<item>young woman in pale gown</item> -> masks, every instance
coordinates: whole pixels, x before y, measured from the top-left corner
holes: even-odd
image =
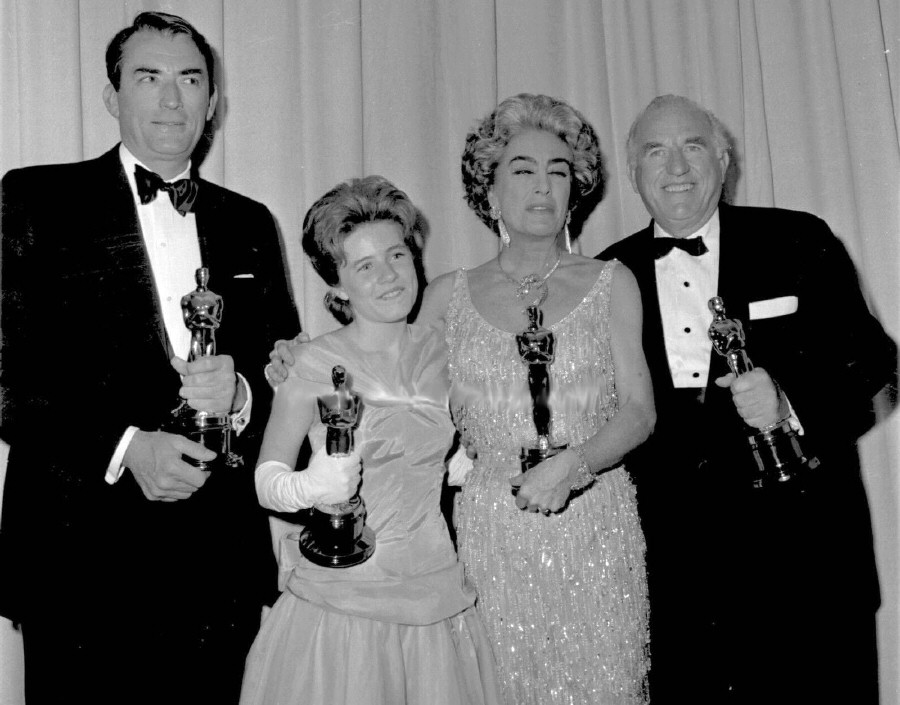
[[[446,458],[455,434],[448,407],[446,348],[437,329],[406,323],[417,296],[417,265],[425,234],[425,220],[404,193],[381,177],[371,176],[341,184],[312,206],[304,222],[303,246],[319,274],[331,288],[327,302],[344,327],[295,349],[289,377],[277,389],[256,472],[257,493],[264,507],[284,512],[348,500],[359,488],[376,541],[375,551],[365,563],[345,568],[322,567],[307,560],[299,551],[296,535],[287,531],[280,541],[281,596],[267,616],[248,656],[241,705],[494,705],[499,699],[489,643],[473,606],[475,595],[458,561],[439,505]],[[331,375],[335,364],[345,367],[364,406],[355,435],[355,451],[348,459],[325,455],[325,430],[317,411],[317,396],[333,392]],[[314,453],[306,470],[293,471],[302,442],[307,435]]]

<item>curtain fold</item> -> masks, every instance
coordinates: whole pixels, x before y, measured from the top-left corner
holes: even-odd
[[[737,140],[740,177],[732,198],[738,204],[806,209],[824,218],[846,245],[858,267],[871,303],[895,339],[900,335],[900,4],[893,0],[825,0],[816,3],[755,0],[262,0],[0,0],[0,172],[23,165],[77,160],[97,156],[117,142],[119,129],[102,104],[106,42],[140,10],[161,10],[182,15],[198,27],[216,48],[220,101],[213,144],[200,167],[205,177],[266,203],[280,226],[294,293],[305,329],[315,335],[337,327],[321,303],[325,288],[308,264],[300,245],[302,218],[312,202],[342,179],[379,172],[405,190],[427,215],[431,228],[425,263],[429,278],[461,266],[474,266],[495,254],[498,240],[464,205],[459,163],[465,135],[500,99],[518,92],[546,93],[568,100],[592,122],[600,135],[607,178],[604,197],[585,224],[576,246],[589,256],[648,223],[648,215],[626,176],[625,137],[633,117],[655,94],[681,93],[714,110]],[[897,413],[863,440],[864,471],[872,506],[884,602],[879,618],[883,703],[900,701],[900,440]]]

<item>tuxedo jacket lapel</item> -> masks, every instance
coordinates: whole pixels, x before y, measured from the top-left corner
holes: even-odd
[[[748,287],[745,281],[746,277],[750,276],[754,268],[747,260],[750,252],[735,213],[729,206],[722,204],[719,209],[720,231],[720,253],[717,294],[723,301],[727,318],[740,320],[745,330],[749,319],[749,304],[747,300]],[[710,365],[710,386],[714,379],[730,372],[725,358],[713,350]],[[753,348],[748,345],[748,353]]]
[[[668,362],[660,310],[655,268],[655,260],[652,249],[653,235],[652,222],[649,227],[637,234],[633,242],[634,256],[628,258],[627,264],[637,280],[642,296],[645,300],[643,308],[644,313],[643,328],[644,351],[654,384],[655,393],[659,396],[672,392],[674,386]]]
[[[171,356],[171,349],[161,313],[158,294],[134,203],[133,196],[121,163],[117,146],[99,159],[96,189],[98,193],[110,194],[105,208],[98,209],[95,231],[97,246],[105,250],[104,261],[110,262],[113,269],[109,276],[121,279],[122,293],[133,310],[128,315],[128,324],[139,328],[149,326],[153,329],[146,337],[157,339],[162,356],[167,362]]]

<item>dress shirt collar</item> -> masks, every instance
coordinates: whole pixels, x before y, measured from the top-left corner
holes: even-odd
[[[720,234],[719,211],[717,207],[714,212],[707,222],[686,238],[702,237],[709,251],[703,255],[699,255],[699,257],[706,257],[713,252],[718,252],[718,243]],[[665,237],[674,237],[663,229],[654,218],[654,238]],[[662,258],[671,256],[676,251],[674,250]]]
[[[138,194],[135,177],[135,165],[139,165],[152,172],[153,170],[134,156],[123,143],[120,143],[119,152],[120,160],[123,166],[130,187],[134,197],[139,202]],[[191,163],[189,159],[186,169],[171,179],[163,179],[167,182],[172,182],[180,179],[189,178],[191,171]]]

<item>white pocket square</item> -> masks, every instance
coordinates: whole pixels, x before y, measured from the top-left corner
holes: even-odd
[[[796,312],[798,308],[798,298],[795,296],[784,296],[771,299],[753,302],[749,303],[749,314],[750,320],[756,320],[788,315]]]
[[[237,274],[232,278],[239,279],[252,279],[254,278],[254,274],[250,273],[246,273],[242,274]]]

